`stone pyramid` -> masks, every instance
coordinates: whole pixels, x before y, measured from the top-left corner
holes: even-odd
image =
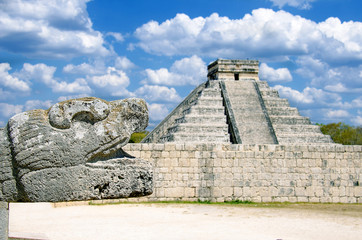
[[[296,108],[290,106],[288,100],[280,98],[277,91],[270,88],[266,81],[260,81],[258,77],[259,62],[254,60],[231,60],[219,59],[208,66],[208,80],[197,87],[142,141],[150,143],[179,142],[219,142],[241,144],[301,144],[324,143],[333,143],[330,136],[322,134],[318,126],[312,124],[308,118],[301,116]]]

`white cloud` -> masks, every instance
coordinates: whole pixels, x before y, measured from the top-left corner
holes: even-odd
[[[14,94],[9,91],[6,91],[0,88],[0,98],[1,102],[3,100],[7,100]]]
[[[128,70],[126,69],[134,68],[135,66],[135,64],[130,61],[127,57],[121,56],[122,57],[117,57],[115,61],[115,67],[119,69]]]
[[[88,77],[93,84],[98,88],[97,91],[104,91],[108,92],[111,96],[124,97],[131,97],[135,96],[134,93],[130,92],[126,89],[129,86],[130,82],[129,78],[125,72],[114,67],[108,67],[106,71],[103,75],[89,76]]]
[[[106,56],[109,52],[103,45],[104,41],[101,33],[92,29],[92,23],[87,13],[86,4],[89,0],[49,0],[45,1],[39,0],[28,1],[22,0],[14,1],[0,1],[0,45],[2,49],[12,52],[19,53],[24,53],[28,56],[33,56],[37,57],[41,56],[61,58],[67,58],[82,55]]]
[[[318,87],[322,87],[328,91],[339,92],[361,92],[362,88],[362,77],[358,75],[362,69],[362,65],[358,65],[354,67],[346,66],[340,66],[332,67],[327,63],[319,59],[314,58],[310,56],[303,56],[298,58],[296,62],[298,68],[295,72],[304,78],[309,80],[312,86]]]
[[[136,90],[135,93],[138,96],[144,98],[149,101],[154,102],[156,101],[161,102],[180,102],[182,99],[178,94],[174,88],[169,88],[164,86],[150,85],[144,85]]]
[[[36,109],[46,109],[50,108],[53,104],[52,101],[48,100],[47,101],[35,100],[27,100],[25,104],[25,111]]]
[[[70,93],[91,93],[92,91],[92,90],[88,85],[87,81],[85,79],[81,78],[77,78],[74,82],[68,83],[64,81],[58,82],[54,82],[54,87],[52,87],[53,91],[53,92]]]
[[[108,36],[110,36],[114,38],[115,40],[119,42],[123,42],[124,40],[124,38],[122,34],[115,32],[109,32],[105,35]]]
[[[362,22],[355,22],[351,21],[342,23],[339,18],[331,17],[325,21],[318,24],[318,29],[323,33],[325,37],[336,40],[340,45],[334,50],[332,54],[336,54],[340,57],[344,58],[349,56],[347,55],[356,55],[360,58],[362,54],[362,47],[361,43],[362,39]],[[343,56],[344,53],[348,56]]]
[[[150,119],[154,121],[158,121],[162,120],[168,115],[169,111],[165,105],[164,104],[160,104],[154,103],[152,104],[148,104],[149,113],[150,117]]]
[[[348,88],[342,83],[337,83],[333,85],[326,85],[324,88],[324,89],[332,92],[347,93],[354,93],[352,92],[358,93],[362,93],[362,88]]]
[[[178,14],[173,18],[160,23],[151,21],[136,29],[134,34],[140,41],[135,45],[152,54],[171,56],[176,55],[194,55],[221,58],[244,58],[248,57],[263,58],[311,55],[326,62],[337,62],[358,61],[362,60],[362,22],[340,22],[335,17],[319,23],[289,13],[281,10],[276,12],[270,9],[255,9],[251,14],[247,14],[241,19],[230,19],[214,13],[208,17],[199,17],[192,19],[184,14]]]
[[[126,73],[121,70],[117,70],[116,68],[112,67],[108,67],[107,72],[105,75],[95,76],[91,77],[92,82],[98,87],[105,88],[126,87],[128,86],[130,82],[128,77]]]
[[[58,97],[57,101],[60,102],[72,99],[74,99],[88,97],[90,96],[87,94],[80,94],[78,95],[74,95],[62,96]]]
[[[10,65],[7,63],[0,63],[0,85],[4,87],[8,88],[12,90],[24,92],[28,92],[32,90],[31,89],[28,83],[24,81],[20,80],[16,77],[15,77],[8,73],[11,69]]]
[[[292,76],[287,68],[281,68],[275,69],[270,67],[265,63],[263,63],[260,65],[259,74],[260,79],[266,80],[272,82],[288,82],[292,81]]]
[[[292,7],[295,7],[303,9],[307,9],[311,8],[311,7],[310,3],[315,1],[317,0],[269,0],[275,5],[279,7],[279,8],[283,8],[284,5],[288,5]]]
[[[327,113],[327,117],[329,118],[336,119],[345,118],[350,116],[349,112],[348,112],[345,110],[331,110]]]
[[[354,118],[352,120],[353,123],[358,126],[362,126],[362,116],[360,115],[358,116],[357,116]]]
[[[64,81],[58,81],[54,78],[54,74],[57,68],[52,66],[48,66],[45,64],[37,64],[33,65],[25,62],[21,71],[16,75],[24,79],[38,81],[43,83],[47,86],[52,89],[53,92],[74,93],[89,93],[92,91],[88,84],[85,80],[81,78],[77,79],[73,82],[69,83]]]
[[[23,106],[21,105],[15,105],[4,103],[0,103],[0,112],[1,116],[6,117],[4,118],[9,118],[16,114],[23,112]]]
[[[105,70],[105,66],[103,62],[102,61],[98,61],[92,64],[86,63],[82,63],[78,65],[69,64],[67,65],[63,68],[63,72],[71,74],[87,75],[91,75],[102,74]]]
[[[56,67],[50,66],[45,65],[47,64],[37,64],[33,65],[26,62],[23,66],[22,70],[17,74],[18,76],[28,80],[34,80],[45,83],[46,85],[50,86],[55,82],[56,82],[53,77],[56,70]]]
[[[301,104],[306,104],[310,107],[317,108],[323,106],[342,106],[343,104],[341,103],[342,99],[339,95],[335,93],[330,93],[316,88],[306,87],[302,92],[293,89],[289,87],[285,87],[280,85],[273,86],[273,88],[279,91],[280,96],[289,99],[292,103]]]
[[[361,96],[353,100],[352,101],[352,106],[356,108],[361,108],[362,110],[362,96]]]
[[[189,58],[184,58],[180,60],[174,62],[170,69],[162,68],[157,70],[147,69],[145,70],[147,77],[142,83],[149,83],[163,85],[174,86],[193,85],[197,85],[206,80],[207,73],[206,66],[205,62],[198,56],[195,55]]]
[[[124,98],[133,97],[137,96],[134,93],[129,91],[125,88],[119,88],[121,89],[117,89],[113,91],[110,92],[111,96],[116,97],[122,97]]]

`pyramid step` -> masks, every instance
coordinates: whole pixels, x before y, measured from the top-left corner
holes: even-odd
[[[251,99],[252,100],[248,100],[248,102],[244,101],[240,101],[234,102],[232,103],[232,107],[235,112],[238,111],[239,111],[239,109],[246,111],[251,111],[255,110],[256,107],[260,107],[260,103],[258,101],[254,101]]]
[[[271,121],[273,125],[276,124],[289,124],[293,125],[298,124],[311,124],[309,119],[308,117],[298,116],[281,116],[269,115]]]
[[[204,89],[203,93],[202,91],[200,98],[201,96],[204,97],[221,97],[221,93],[220,90],[216,89],[215,89],[207,88],[209,89]]]
[[[273,138],[270,134],[270,130],[268,124],[265,122],[259,122],[255,124],[251,122],[251,123],[238,124],[238,128],[239,132],[242,143],[247,144],[253,144],[257,143],[262,144],[273,144],[275,143]]]
[[[271,88],[267,89],[259,89],[262,96],[265,97],[269,97],[280,98],[278,91]]]
[[[211,92],[219,92],[220,90],[218,87],[214,86],[215,87],[210,87],[203,89],[202,93]]]
[[[270,89],[270,87],[267,82],[268,81],[258,81],[256,82],[260,90],[269,89]]]
[[[333,142],[330,137],[331,136],[320,134],[277,134],[277,136],[279,144],[285,144],[304,143],[333,143]]]
[[[319,126],[310,124],[311,125],[301,125],[295,124],[297,125],[279,124],[274,124],[273,126],[275,131],[277,132],[286,133],[313,133],[317,134],[318,132],[319,134],[321,133],[320,128]]]
[[[272,97],[279,98],[279,94],[277,90],[266,90],[268,91],[263,90],[265,91],[260,91],[263,98],[264,97]]]
[[[248,135],[252,134],[252,137],[256,136],[261,134],[264,135],[264,132],[268,132],[270,131],[268,125],[264,124],[259,124],[255,126],[261,131],[256,131],[251,127],[247,125],[249,124],[245,124],[241,125],[238,125],[238,129],[241,135]]]
[[[201,119],[199,115],[196,115],[188,114],[175,120],[176,123],[196,123],[194,124],[203,123],[226,123],[226,116],[224,115],[218,114],[220,115],[211,115],[203,116]]]
[[[254,101],[259,102],[259,97],[258,99],[256,95],[255,97],[255,94],[250,94],[232,93],[234,94],[229,94],[229,97],[232,98],[234,103],[241,102],[243,102],[247,103],[251,101],[256,102]],[[252,105],[252,103],[249,104]]]
[[[189,104],[191,105],[197,105],[195,104],[202,106],[223,106],[223,101],[221,96],[217,98],[207,97],[205,97],[196,99]]]
[[[298,112],[297,108],[291,107],[271,107],[273,108],[268,108],[268,114],[278,116],[300,116],[299,112]]]
[[[206,133],[173,133],[162,137],[161,140],[163,142],[223,142],[225,143],[230,142],[230,138],[228,134],[222,135],[218,134]]]
[[[224,107],[212,106],[205,106],[205,107],[197,105],[195,105],[191,107],[186,109],[183,111],[183,115],[191,114],[208,115],[220,114],[224,114],[225,110],[224,111]]]
[[[290,106],[288,101],[287,99],[275,98],[263,98],[265,106],[267,107],[265,108],[278,107],[288,107]]]
[[[211,124],[213,123],[199,124],[181,123],[169,128],[168,129],[168,133],[182,132],[189,133],[199,132],[216,133],[227,133],[228,131],[228,127],[226,123],[222,124]]]
[[[237,123],[242,123],[240,124],[249,123],[253,123],[254,125],[254,126],[260,123],[263,123],[263,125],[266,121],[265,115],[261,113],[257,112],[247,111],[249,112],[247,112],[243,114],[239,112],[235,115],[234,114]]]

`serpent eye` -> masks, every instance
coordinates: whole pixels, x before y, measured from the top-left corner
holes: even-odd
[[[54,127],[60,129],[67,129],[71,127],[71,121],[79,121],[88,123],[93,124],[97,122],[105,119],[109,114],[110,110],[107,102],[97,98],[82,98],[80,99],[75,99],[58,103],[51,107],[48,114],[50,124]]]

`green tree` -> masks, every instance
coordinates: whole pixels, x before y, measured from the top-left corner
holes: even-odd
[[[132,134],[130,139],[129,142],[130,143],[140,143],[144,137],[145,138],[149,133],[149,131],[142,131],[144,132],[134,133]]]
[[[323,134],[330,135],[332,139],[335,143],[339,143],[345,145],[362,145],[362,127],[356,127],[352,126],[339,122],[337,123],[332,123],[324,125],[325,124],[318,124]]]

